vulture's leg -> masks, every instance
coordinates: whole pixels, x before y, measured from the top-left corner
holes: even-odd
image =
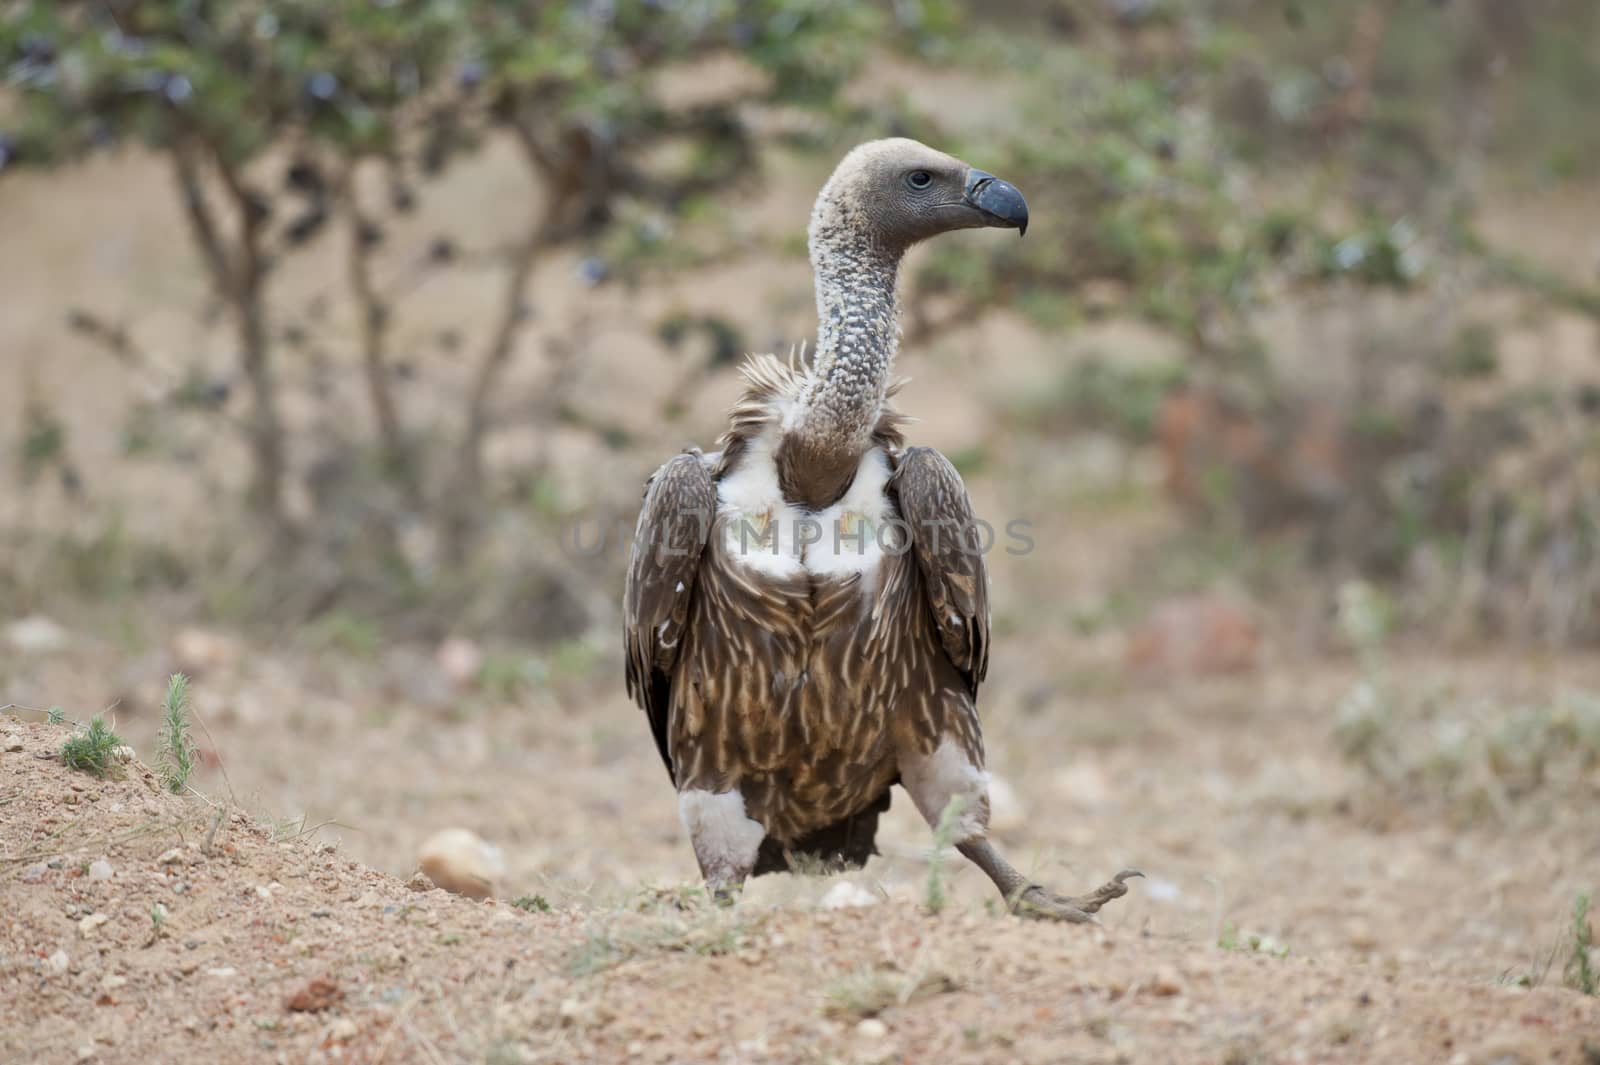
[[[730,903],[754,868],[760,847],[766,833],[762,825],[747,816],[744,798],[738,790],[717,793],[696,789],[687,789],[679,793],[680,818],[688,834],[708,890],[719,903]]]
[[[1013,868],[986,838],[958,845],[959,850],[987,873],[1001,891],[1013,913],[1027,917],[1058,920],[1074,923],[1098,923],[1094,916],[1104,904],[1127,893],[1126,879],[1143,876],[1138,870],[1125,869],[1095,891],[1083,896],[1061,896],[1030,882]]]
[[[958,850],[987,874],[1014,913],[1024,916],[1078,923],[1097,923],[1093,915],[1106,903],[1127,893],[1126,879],[1143,875],[1135,870],[1123,870],[1097,890],[1085,896],[1059,896],[1032,882],[1015,869],[986,837],[989,809],[986,774],[982,771],[980,761],[953,737],[947,736],[930,755],[900,757],[901,780],[926,820],[937,832],[943,820],[952,819],[947,827]]]

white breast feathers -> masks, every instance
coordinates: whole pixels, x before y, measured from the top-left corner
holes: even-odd
[[[763,574],[789,578],[805,572],[824,577],[845,577],[859,573],[870,588],[886,546],[894,548],[896,531],[888,525],[896,516],[885,490],[890,473],[888,458],[882,448],[872,448],[862,458],[851,486],[845,496],[825,510],[813,512],[791,505],[783,498],[773,457],[776,434],[769,432],[754,440],[736,468],[719,482],[719,520],[722,546],[728,557]]]

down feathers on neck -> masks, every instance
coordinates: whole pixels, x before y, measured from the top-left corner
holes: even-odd
[[[873,443],[887,399],[898,341],[896,285],[902,249],[882,247],[874,241],[859,208],[837,174],[821,191],[811,216],[808,240],[815,281],[819,326],[815,360],[784,419],[784,436],[776,454],[783,490],[799,504],[818,509],[826,507],[846,492],[861,456]]]

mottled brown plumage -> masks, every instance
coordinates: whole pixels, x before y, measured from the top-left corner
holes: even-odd
[[[719,892],[736,887],[749,874],[787,868],[801,855],[832,865],[859,865],[871,855],[878,815],[888,807],[890,787],[901,782],[930,823],[957,802],[956,841],[1018,908],[1078,920],[1124,890],[1119,880],[1086,899],[1062,900],[1025,881],[986,842],[988,800],[976,696],[988,666],[989,622],[986,575],[968,495],[954,466],[930,448],[903,449],[901,418],[889,405],[896,343],[895,288],[899,260],[909,244],[949,230],[979,226],[1026,227],[1026,208],[1012,187],[914,141],[894,140],[865,144],[846,157],[819,196],[809,231],[819,314],[817,355],[806,368],[761,355],[744,367],[748,386],[714,455],[686,452],[666,463],[648,483],[624,594],[627,688],[643,708],[679,795],[680,811],[707,881]]]

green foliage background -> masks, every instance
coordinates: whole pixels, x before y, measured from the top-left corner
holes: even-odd
[[[910,329],[932,333],[1004,305],[1059,333],[1112,316],[1136,320],[1171,337],[1177,355],[1169,365],[1124,367],[1113,354],[1064,378],[1039,430],[1095,424],[1142,445],[1158,442],[1178,396],[1287,449],[1308,419],[1324,417],[1345,468],[1333,495],[1293,482],[1269,454],[1199,448],[1205,491],[1179,499],[1197,523],[1252,537],[1297,533],[1309,565],[1415,586],[1419,569],[1450,572],[1474,589],[1461,610],[1479,622],[1573,640],[1600,632],[1600,512],[1586,487],[1597,463],[1588,391],[1483,389],[1499,375],[1501,323],[1473,314],[1474,302],[1511,293],[1528,314],[1600,318],[1594,277],[1575,277],[1484,238],[1477,219],[1484,183],[1540,191],[1600,176],[1600,129],[1590,115],[1600,84],[1600,10],[1585,1],[1309,4],[1292,0],[1026,0],[982,5],[936,0],[867,5],[828,0],[619,0],[561,4],[505,0],[8,0],[0,3],[0,175],[136,145],[167,156],[220,306],[235,325],[243,378],[250,392],[251,508],[279,558],[331,551],[349,578],[319,609],[376,595],[386,610],[466,594],[488,517],[514,491],[482,462],[489,407],[529,316],[531,276],[555,247],[580,245],[593,283],[634,282],[727,252],[686,239],[679,224],[716,223],[758,187],[774,150],[831,158],[856,139],[902,132],[939,144],[1012,179],[1056,226],[1023,242],[936,246],[908,287]],[[512,141],[547,211],[488,262],[506,292],[498,318],[471,339],[475,372],[457,424],[444,435],[405,423],[393,398],[392,295],[372,283],[372,264],[390,229],[456,163],[501,139]],[[273,321],[267,294],[285,263],[341,227],[349,244],[349,296],[364,309],[363,362],[378,428],[355,446],[373,479],[345,486],[368,502],[358,532],[340,539],[294,522],[282,502],[297,472],[283,454],[282,367],[302,328]],[[1262,326],[1276,308],[1321,299],[1358,306],[1387,298],[1445,305],[1444,322],[1373,354],[1349,396],[1311,396]],[[912,87],[864,94],[850,89],[878,63],[984,86],[987,119],[955,119]],[[28,400],[18,452],[27,483],[68,460],[69,444],[45,400]],[[667,101],[661,78],[730,57],[753,75],[737,93],[679,107]],[[703,330],[717,351],[704,372],[723,373],[743,340],[720,320],[663,322],[667,343]],[[442,567],[421,573],[398,548],[404,529],[420,520],[439,529]],[[361,202],[354,176],[364,166],[386,173],[386,202]],[[429,255],[439,270],[463,265],[454,236],[441,233]],[[114,348],[127,337],[88,316],[74,328]],[[201,385],[172,396],[170,410],[208,408]],[[592,425],[613,448],[631,446],[626,428]],[[1571,490],[1532,494],[1528,469]],[[556,394],[545,413],[570,420],[573,406]],[[1561,590],[1533,603],[1532,587]]]

